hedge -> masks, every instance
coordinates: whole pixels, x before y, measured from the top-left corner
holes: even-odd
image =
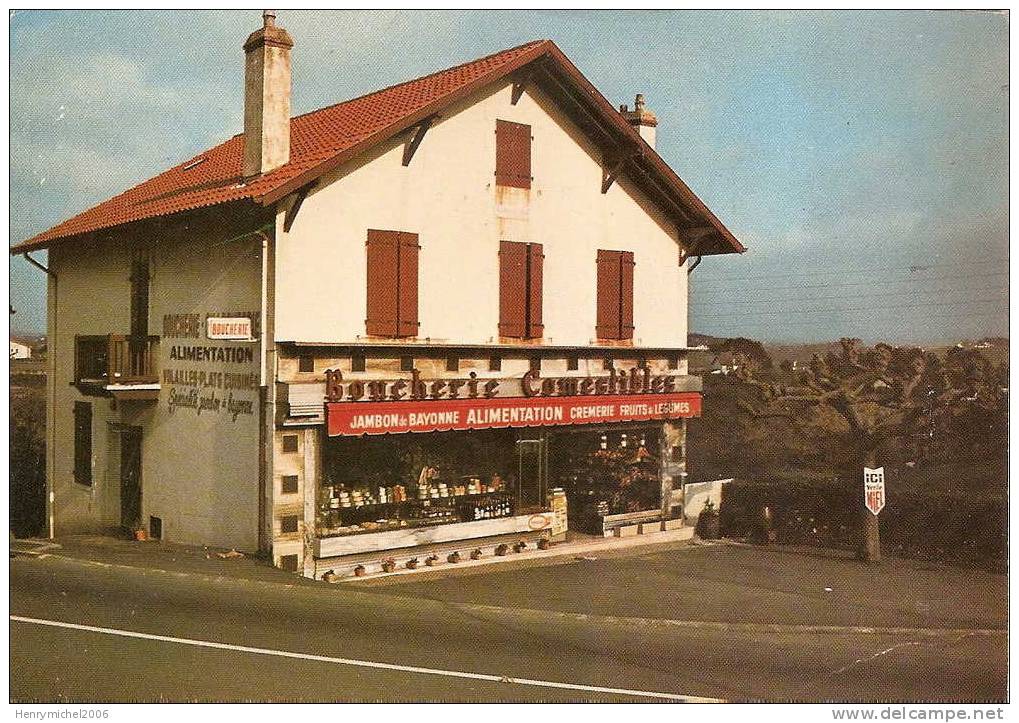
[[[912,490],[889,493],[886,505],[880,516],[882,550],[885,554],[1003,569],[1007,559],[1007,500],[999,497]],[[761,541],[768,539],[762,522],[764,507],[770,508],[773,540],[779,543],[845,549],[854,548],[855,517],[863,494],[838,481],[755,481],[737,480],[726,486],[720,508],[721,531],[724,536]]]

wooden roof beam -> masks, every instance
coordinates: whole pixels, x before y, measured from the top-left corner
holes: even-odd
[[[544,79],[558,91],[558,95],[565,100],[582,115],[586,122],[583,127],[591,127],[599,132],[609,148],[614,149],[632,146],[628,139],[612,133],[603,122],[582,103],[558,77],[543,63],[537,63],[536,67],[541,78]]]
[[[698,255],[698,248],[704,238],[716,232],[715,228],[710,226],[690,227],[678,226],[677,231],[681,245],[679,255],[679,265],[682,266],[690,257]]]
[[[421,143],[425,135],[435,121],[437,117],[433,115],[426,118],[419,124],[416,127],[410,140],[404,148],[402,163],[403,166],[408,166]]]
[[[546,63],[539,63],[535,65],[540,69],[541,77],[545,79],[559,91],[559,95],[567,99],[601,134],[608,142],[610,156],[624,157],[628,160],[643,156],[643,150],[629,139],[615,134],[590,111],[584,104],[555,74]],[[645,180],[645,187],[651,186],[658,197],[664,201],[666,205],[672,209],[682,223],[694,225],[697,221],[690,212],[663,189],[653,176],[635,162],[628,166],[633,169],[638,169]],[[625,162],[617,169],[611,169],[607,172],[603,171],[602,193],[606,193],[627,164]]]
[[[630,166],[638,171],[645,180],[646,184],[655,190],[658,197],[664,200],[666,205],[672,208],[675,213],[683,224],[690,226],[696,225],[698,220],[693,217],[688,210],[681,205],[657,183],[653,176],[644,169],[640,167],[640,164],[635,163]]]
[[[515,106],[532,80],[533,70],[529,70],[516,79],[514,79],[511,96],[511,105]]]
[[[601,193],[606,194],[614,182],[625,169],[628,163],[634,158],[639,156],[639,152],[631,151],[623,153],[614,153],[606,154],[603,160],[603,168]]]
[[[317,182],[312,182],[302,187],[296,192],[294,201],[286,212],[284,219],[284,232],[289,232],[297,216],[304,201],[308,194],[317,184]]]

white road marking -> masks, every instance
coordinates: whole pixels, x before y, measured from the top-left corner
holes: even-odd
[[[831,676],[839,675],[848,671],[863,663],[867,663],[894,651],[906,647],[917,646],[921,644],[920,641],[910,641],[891,646],[872,655],[864,658],[860,658],[849,664],[833,672]]]
[[[725,702],[720,699],[641,690],[637,690],[511,677],[469,672],[421,667],[364,660],[317,655],[313,654],[229,644],[210,641],[153,634],[126,630],[85,625],[61,621],[10,615],[10,620],[15,622],[84,631],[121,637],[143,639],[199,647],[225,650],[359,667],[506,683],[529,686],[614,694],[684,702]]]
[[[61,544],[40,541],[22,540],[16,540],[10,547],[10,551],[15,554],[43,557],[47,557],[46,551],[48,550],[61,548]]]

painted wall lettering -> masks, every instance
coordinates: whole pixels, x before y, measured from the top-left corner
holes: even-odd
[[[647,366],[626,370],[611,369],[609,374],[603,376],[542,378],[537,370],[527,371],[520,379],[479,379],[473,371],[467,379],[446,379],[430,380],[422,379],[418,369],[411,370],[411,379],[391,380],[344,380],[342,372],[335,370],[326,370],[326,401],[334,403],[347,402],[414,401],[452,399],[490,399],[498,397],[551,397],[670,394],[682,390],[677,384],[677,376],[668,374],[656,375]]]
[[[185,411],[204,417],[211,416],[218,420],[234,422],[240,417],[254,416],[260,378],[257,372],[255,345],[247,343],[255,328],[258,314],[250,312],[166,314],[163,320],[164,337],[184,339],[201,339],[207,334],[237,339],[220,345],[170,344],[162,346],[161,381],[168,412],[174,414]]]

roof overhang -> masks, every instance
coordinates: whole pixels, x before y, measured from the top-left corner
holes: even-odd
[[[167,214],[155,214],[86,232],[46,238],[36,241],[28,240],[12,246],[8,252],[12,255],[20,255],[36,251],[45,250],[57,245],[64,245],[70,241],[85,242],[105,240],[111,234],[119,229],[129,227],[151,230],[156,229],[145,225],[154,223],[163,224],[198,218],[197,214],[222,214],[228,210],[234,211],[248,209],[260,213],[265,213],[262,207],[249,198],[227,200],[216,204],[198,206]],[[255,231],[241,234],[246,237]]]
[[[306,189],[320,178],[373,148],[433,118],[446,108],[497,82],[509,78],[536,83],[568,112],[601,149],[606,161],[613,160],[628,179],[645,193],[675,225],[677,238],[682,246],[680,260],[694,256],[741,253],[747,250],[612,105],[583,75],[551,40],[536,43],[518,56],[367,136],[355,144],[313,166],[274,185],[262,183],[259,191],[210,205],[243,201],[270,206],[291,194]],[[199,206],[164,215],[158,214],[111,224],[82,234],[52,235],[52,230],[11,247],[11,255],[44,249],[77,236],[83,237],[146,220],[193,212]]]

